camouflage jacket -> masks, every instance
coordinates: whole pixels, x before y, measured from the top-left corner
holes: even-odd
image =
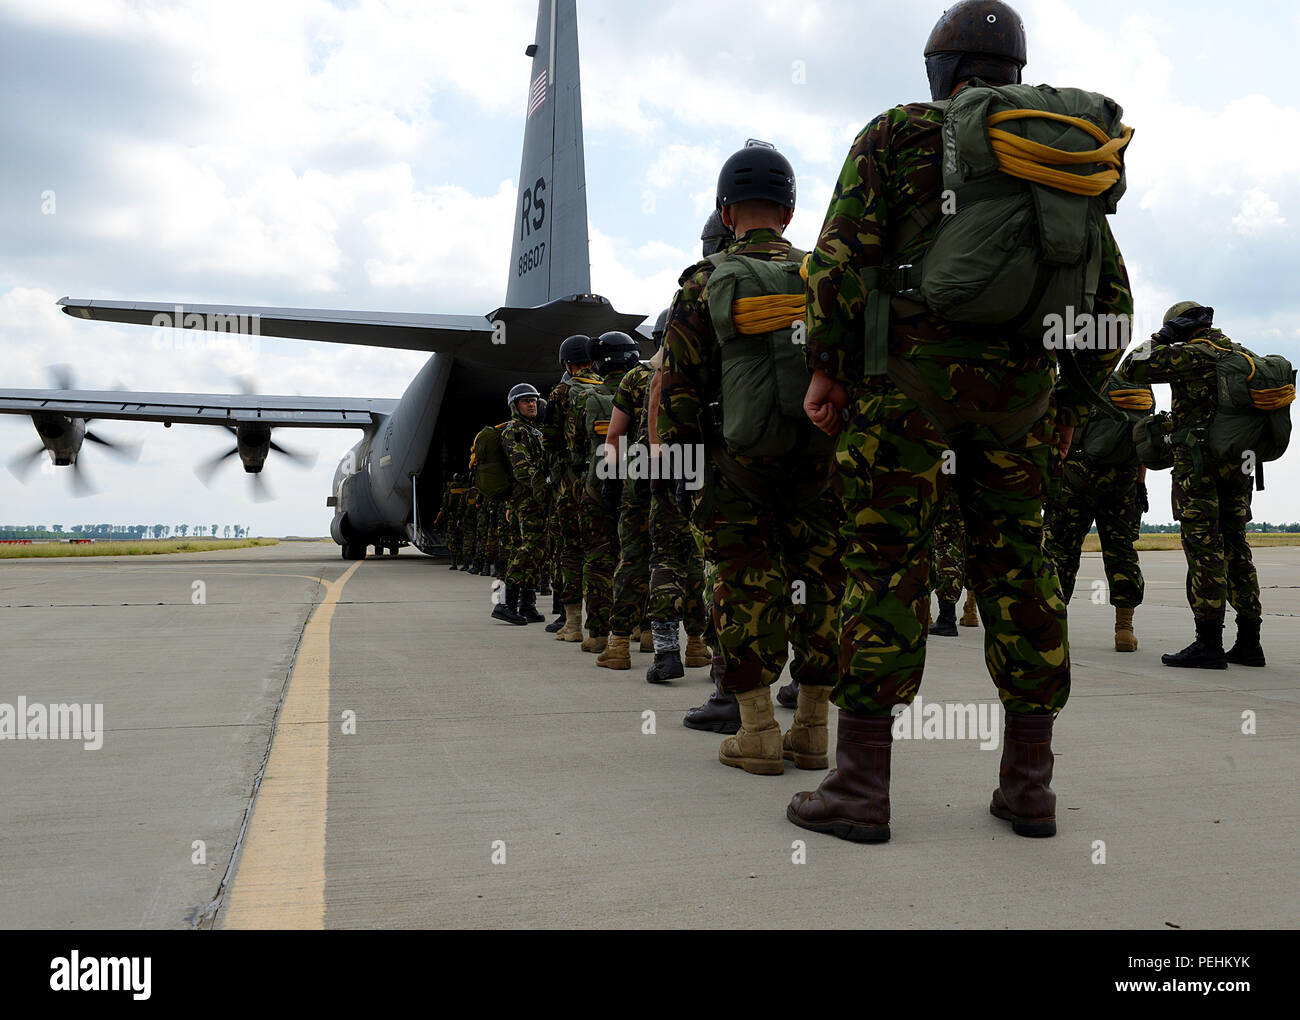
[[[590,457],[593,450],[594,442],[593,437],[585,435],[586,391],[580,389],[570,395],[569,410],[564,423],[566,441],[572,464],[586,463]],[[574,379],[598,384],[612,395],[616,394],[619,385],[626,373],[622,371],[616,371],[604,376],[588,371]]]
[[[541,502],[547,474],[541,433],[534,421],[525,417],[516,409],[501,433],[502,448],[508,461],[515,482],[508,500],[511,506],[524,502]]]
[[[1124,364],[1122,375],[1138,384],[1167,383],[1171,385],[1174,426],[1176,430],[1208,427],[1217,412],[1217,365],[1219,354],[1212,345],[1231,342],[1220,330],[1212,328],[1203,336],[1187,342],[1174,344],[1144,345],[1137,348]]]
[[[854,140],[834,190],[818,244],[808,260],[808,356],[810,368],[822,370],[853,391],[863,383],[864,309],[868,292],[863,271],[885,265],[892,255],[904,261],[931,243],[938,220],[916,235],[905,252],[894,252],[894,232],[907,220],[917,223],[923,207],[942,194],[942,113],[920,103],[892,108],[871,121]],[[941,399],[962,410],[1012,411],[1033,402],[1050,383],[1048,351],[1032,351],[997,327],[952,323],[924,313],[903,317],[896,311],[890,316],[889,351],[912,361]],[[1132,315],[1133,302],[1122,257],[1107,224],[1094,314]],[[1078,362],[1092,386],[1100,387],[1120,357],[1123,349],[1078,352]],[[1057,420],[1064,425],[1080,425],[1087,411],[1087,400],[1058,381],[1054,398]]]
[[[547,399],[547,407],[539,428],[541,433],[543,449],[551,468],[552,476],[561,475],[567,470],[567,444],[565,426],[569,410],[569,377],[568,372],[552,389]]]
[[[628,435],[628,443],[645,443],[646,437],[649,386],[653,371],[647,366],[639,362],[625,374],[614,397],[614,407],[622,411],[633,420]]]
[[[657,424],[661,441],[685,446],[704,442],[698,418],[701,407],[719,399],[721,384],[721,351],[708,309],[707,283],[715,268],[707,259],[691,265],[680,277],[680,287],[671,306],[664,339],[665,359]],[[750,231],[723,250],[728,254],[740,254],[769,261],[786,261],[792,245],[774,230],[757,229]],[[750,458],[736,457],[737,462],[754,467],[760,466]]]

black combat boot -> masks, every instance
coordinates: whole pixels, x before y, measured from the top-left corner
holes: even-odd
[[[518,614],[528,623],[545,622],[545,617],[536,610],[536,591],[531,588],[522,588],[519,593]]]
[[[492,618],[515,625],[526,625],[528,621],[517,612],[519,602],[520,592],[517,586],[506,584],[504,601],[496,605],[492,612]]]
[[[665,684],[674,679],[682,678],[684,674],[684,668],[680,654],[680,648],[673,648],[656,652],[654,661],[647,670],[646,679],[648,683],[657,684]]]
[[[500,564],[494,561],[491,566],[491,577],[496,578],[503,576],[504,571],[500,569]]]
[[[722,690],[722,681],[725,671],[725,661],[719,653],[712,657],[711,677],[715,685],[714,691],[704,704],[687,712],[683,720],[683,725],[689,728],[731,735],[738,732],[741,722],[739,704],[734,694]]]
[[[797,707],[798,699],[799,685],[798,681],[792,679],[791,683],[777,690],[776,702],[782,707],[793,710]]]
[[[470,563],[468,570],[469,573],[477,575],[480,574],[480,563],[476,560]]]
[[[1231,649],[1227,651],[1225,657],[1228,663],[1257,667],[1264,667],[1266,663],[1260,640],[1261,620],[1244,618],[1237,615],[1237,638]]]
[[[1227,661],[1222,644],[1223,623],[1219,621],[1196,620],[1196,639],[1192,644],[1179,652],[1162,654],[1162,662],[1168,666],[1187,668],[1227,669]]]
[[[537,590],[537,594],[541,596],[547,596],[552,595],[552,589],[549,577],[545,575],[541,575]]]
[[[459,565],[455,556],[453,555],[450,560],[449,569],[454,571],[460,569]]]
[[[958,636],[956,617],[956,602],[939,599],[939,605],[940,609],[938,618],[930,628],[929,633],[938,636]]]

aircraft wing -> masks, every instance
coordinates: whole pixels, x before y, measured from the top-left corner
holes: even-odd
[[[456,354],[472,346],[490,344],[494,326],[484,316],[311,309],[209,304],[188,304],[72,299],[64,296],[58,303],[66,314],[90,320],[210,330],[238,335],[255,335]]]
[[[60,390],[0,389],[0,414],[28,415],[44,412],[85,419],[142,421],[227,426],[262,424],[274,427],[325,428],[364,428],[382,416],[391,415],[399,401],[392,399],[335,397],[280,396],[256,394],[209,394]]]

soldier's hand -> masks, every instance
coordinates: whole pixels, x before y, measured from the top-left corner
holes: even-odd
[[[1150,508],[1149,504],[1148,491],[1145,483],[1140,481],[1137,485],[1136,501],[1140,512],[1143,513],[1148,512]]]
[[[1058,437],[1058,451],[1060,459],[1064,460],[1067,456],[1072,442],[1075,426],[1057,425]]]
[[[618,512],[622,486],[621,479],[607,479],[602,482],[601,489],[601,503],[608,510],[612,512]]]
[[[511,508],[507,507],[505,513],[506,521],[510,522],[512,518],[511,515]]]
[[[803,405],[806,414],[817,428],[829,435],[836,435],[842,426],[841,411],[847,406],[848,398],[846,389],[826,373],[819,370],[814,373],[805,397]]]

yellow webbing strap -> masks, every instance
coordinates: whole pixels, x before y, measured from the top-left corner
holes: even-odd
[[[1253,377],[1256,371],[1256,367],[1252,357],[1244,351],[1235,351],[1231,348],[1227,348],[1221,347],[1213,343],[1208,337],[1203,336],[1193,338],[1187,341],[1189,343],[1205,343],[1217,350],[1223,353],[1238,353],[1245,357],[1250,365],[1251,370],[1247,377],[1247,382]]]
[[[734,301],[731,308],[732,319],[738,333],[748,335],[770,332],[791,327],[792,321],[804,319],[806,311],[806,295],[773,294],[741,298]]]
[[[808,265],[811,255],[811,251],[805,255],[800,264],[800,268],[799,272],[802,279],[806,282],[808,277]]]
[[[1281,387],[1259,390],[1251,389],[1252,402],[1257,409],[1268,411],[1278,410],[1287,406],[1295,400],[1295,384],[1287,384]]]
[[[596,420],[594,424],[594,430],[597,434],[602,436],[607,435],[609,428],[610,420]]]
[[[1152,394],[1144,389],[1117,389],[1110,392],[1110,400],[1114,405],[1123,409],[1144,411],[1149,410],[1155,405]]]
[[[599,385],[602,381],[601,379],[579,376],[571,377],[571,381],[595,385]]]
[[[1102,194],[1119,180],[1122,164],[1119,154],[1131,139],[1132,128],[1123,125],[1121,137],[1112,139],[1100,128],[1084,119],[1042,110],[1018,109],[999,112],[987,118],[989,139],[1002,171],[1013,176],[1075,194],[1093,196]],[[1045,118],[1068,124],[1086,132],[1101,145],[1097,149],[1078,152],[1056,149],[994,127],[1010,119]],[[1100,162],[1110,168],[1087,175],[1078,175],[1055,169],[1045,164],[1074,165]]]

